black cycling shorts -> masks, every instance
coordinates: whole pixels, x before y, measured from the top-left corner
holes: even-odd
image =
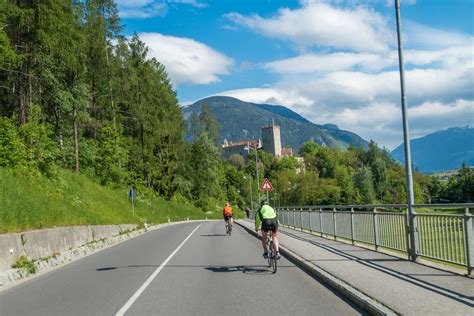
[[[231,218],[234,216],[232,215],[224,215],[224,218],[226,222]]]
[[[277,218],[272,218],[274,219],[263,219],[262,222],[262,231],[268,232],[270,230],[273,232],[271,233],[276,233],[278,229],[278,222]]]

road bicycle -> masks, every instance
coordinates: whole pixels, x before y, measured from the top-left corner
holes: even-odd
[[[271,268],[272,268],[272,273],[276,273],[277,271],[277,264],[276,251],[273,243],[273,239],[272,237],[273,233],[272,230],[269,230],[267,235],[267,239],[268,259],[268,267]]]

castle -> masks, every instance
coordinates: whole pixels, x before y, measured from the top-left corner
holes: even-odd
[[[238,154],[242,155],[247,160],[250,151],[250,147],[258,149],[262,149],[267,152],[278,158],[288,156],[292,156],[293,153],[291,148],[288,147],[282,148],[281,143],[280,126],[276,125],[273,122],[271,125],[263,126],[262,129],[262,141],[259,139],[250,140],[246,140],[234,142],[224,139],[224,143],[222,145],[222,155],[228,158],[229,157],[234,154]]]

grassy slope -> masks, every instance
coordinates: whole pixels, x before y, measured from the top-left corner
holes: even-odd
[[[144,219],[151,223],[167,222],[169,216],[171,221],[182,220],[188,217],[192,219],[215,218],[221,218],[220,212],[205,213],[191,205],[184,205],[168,201],[155,197],[139,198],[135,206],[136,217],[132,215],[131,203],[127,196],[127,189],[113,189],[99,185],[98,183],[85,176],[67,171],[61,171],[56,179],[52,180],[41,176],[29,176],[24,173],[0,168],[0,233],[23,231],[57,226],[138,223]]]

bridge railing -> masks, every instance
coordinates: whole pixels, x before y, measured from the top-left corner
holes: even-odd
[[[469,274],[473,271],[474,257],[474,220],[470,210],[474,208],[474,204],[460,203],[462,204],[418,204],[413,206],[418,212],[413,213],[414,219],[415,243],[411,246],[408,231],[408,221],[407,204],[341,205],[276,207],[280,223],[294,229],[298,229],[322,235],[320,236],[349,241],[353,244],[360,243],[374,246],[376,250],[384,248],[406,253],[412,252],[419,256],[449,263],[465,266]],[[448,214],[449,210],[463,211],[456,214]],[[255,218],[255,212],[251,212],[251,218]]]

